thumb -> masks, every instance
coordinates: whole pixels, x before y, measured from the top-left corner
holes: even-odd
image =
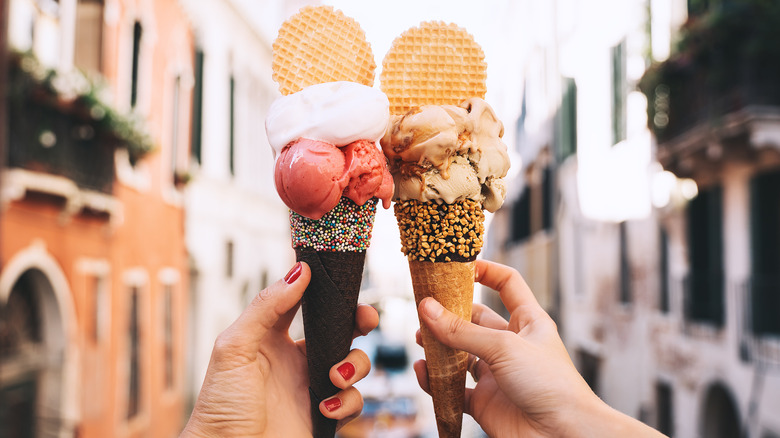
[[[507,332],[500,330],[495,330],[474,324],[459,317],[443,307],[434,299],[429,297],[421,300],[418,311],[421,320],[428,328],[434,337],[443,344],[449,347],[465,351],[489,362],[491,358],[496,353],[495,349],[496,343],[485,341]]]
[[[272,329],[279,319],[291,309],[295,307],[300,300],[310,280],[310,271],[308,265],[303,262],[297,262],[286,276],[258,293],[234,323],[221,334],[222,342],[226,341],[230,346],[248,354],[255,354],[261,341],[268,331]]]

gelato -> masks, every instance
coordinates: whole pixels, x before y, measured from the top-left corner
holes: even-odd
[[[390,126],[381,142],[396,184],[394,199],[403,201],[412,199],[450,204],[466,199],[479,202],[487,211],[494,212],[502,205],[506,194],[504,180],[509,168],[509,160],[506,145],[501,141],[503,126],[489,105],[481,98],[471,98],[458,105],[425,105],[404,115],[394,116]]]
[[[389,208],[393,189],[393,181],[387,169],[384,157],[375,143],[384,133],[389,117],[387,97],[377,89],[350,82],[337,82],[313,85],[293,94],[277,99],[271,107],[265,124],[269,142],[278,156],[275,167],[275,185],[280,197],[291,210],[310,219],[319,219],[334,208],[344,195],[360,206],[373,197],[381,199],[385,208]]]

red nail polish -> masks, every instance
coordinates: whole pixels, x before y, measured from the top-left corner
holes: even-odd
[[[345,362],[336,369],[346,382],[355,375],[355,369],[354,365],[348,362]]]
[[[341,407],[342,403],[340,399],[338,397],[334,397],[334,398],[326,400],[323,402],[326,409],[327,411],[331,412]]]
[[[300,262],[297,262],[292,268],[286,275],[284,278],[284,281],[289,284],[293,283],[297,280],[300,275],[302,270],[302,266]]]

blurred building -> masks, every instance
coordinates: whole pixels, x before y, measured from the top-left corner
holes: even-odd
[[[780,102],[777,79],[780,75],[777,50],[780,9],[775,2],[748,1],[602,0],[595,2],[559,0],[530,6],[534,24],[526,30],[532,49],[525,76],[524,109],[516,124],[519,151],[525,160],[523,183],[512,187],[507,205],[495,215],[488,257],[513,265],[524,274],[543,306],[555,316],[570,354],[587,381],[607,403],[676,437],[780,437],[780,328],[776,314],[780,308],[780,227]]]
[[[274,156],[266,137],[264,123],[268,107],[279,94],[272,77],[271,44],[281,22],[298,9],[288,9],[285,2],[264,2],[260,4],[222,0],[182,0],[182,4],[195,29],[193,122],[189,180],[186,191],[186,236],[190,257],[192,295],[190,304],[193,317],[188,330],[191,344],[189,388],[192,401],[200,389],[217,335],[231,324],[254,296],[271,283],[283,277],[295,261],[290,242],[288,211],[276,192],[273,179]]]
[[[177,435],[182,426],[184,403],[184,377],[188,266],[184,239],[183,180],[188,159],[194,49],[190,24],[176,0],[10,0],[8,34],[12,54],[2,68],[9,68],[8,137],[2,192],[0,307],[0,436],[163,437]]]

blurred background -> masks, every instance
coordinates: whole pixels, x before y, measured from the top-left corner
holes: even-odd
[[[780,2],[773,0],[586,0],[394,1],[327,1],[362,24],[379,66],[394,37],[422,21],[439,20],[464,26],[483,47],[488,65],[488,100],[503,121],[513,166],[505,206],[490,218],[483,257],[516,267],[556,321],[573,361],[596,393],[610,405],[675,437],[780,438]],[[286,210],[273,189],[273,157],[262,127],[268,106],[279,95],[271,76],[271,46],[280,24],[309,0],[0,0],[0,429],[0,437],[176,437],[186,421],[202,381],[214,340],[259,290],[283,276],[294,262]],[[346,437],[435,437],[431,401],[418,387],[410,364],[424,353],[413,342],[418,324],[408,272],[392,213],[379,211],[360,297],[381,311],[380,329],[355,341],[374,361],[373,371],[359,386],[366,400],[363,415],[340,432]],[[477,287],[475,298],[503,312],[497,293]],[[485,436],[471,419],[465,419],[463,437]],[[303,334],[298,320],[292,331]]]

